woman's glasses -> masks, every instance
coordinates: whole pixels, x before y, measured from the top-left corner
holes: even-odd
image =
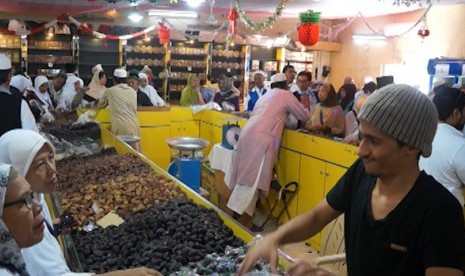
[[[4,208],[7,207],[19,204],[25,204],[28,209],[32,209],[33,207],[33,201],[35,198],[34,194],[35,193],[31,192],[25,198],[14,201],[7,203],[4,204]]]

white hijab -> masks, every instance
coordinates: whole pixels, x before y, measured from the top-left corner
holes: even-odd
[[[16,88],[22,93],[24,93],[26,89],[32,87],[32,81],[28,78],[22,75],[17,75],[13,76],[10,82],[10,85]]]
[[[71,110],[71,105],[75,95],[77,92],[75,89],[75,84],[76,82],[80,82],[82,88],[83,84],[83,80],[79,78],[74,75],[69,75],[67,78],[65,85],[63,88],[63,93],[61,94],[57,108],[58,110],[58,106],[62,108],[67,110]]]
[[[100,81],[99,74],[104,70],[99,70],[94,73],[91,81],[89,84],[89,90],[85,93],[92,97],[96,99],[100,99],[104,96],[103,95],[107,88],[106,87],[106,86],[101,84]]]
[[[34,81],[34,94],[48,107],[53,107],[53,105],[52,101],[48,92],[42,93],[40,92],[39,88],[42,84],[47,83],[48,85],[48,79],[44,76],[37,76]]]
[[[22,276],[29,275],[26,269],[26,265],[22,256],[21,250],[11,234],[7,226],[3,220],[3,207],[5,203],[5,198],[6,192],[9,182],[9,178],[11,170],[11,165],[0,163],[0,262],[12,269],[12,273],[16,273]]]
[[[22,129],[15,129],[7,132],[0,137],[0,162],[13,165],[13,166],[21,175],[26,176],[33,160],[39,151],[44,145],[48,145],[54,153],[54,147],[40,134],[34,131]]]

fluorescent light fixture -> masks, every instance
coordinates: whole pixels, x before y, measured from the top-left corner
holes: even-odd
[[[149,10],[148,14],[149,16],[162,17],[181,18],[190,18],[195,19],[199,17],[198,13],[191,11],[187,11],[167,10]]]
[[[128,16],[128,18],[132,21],[136,23],[140,22],[144,17],[145,16],[141,15],[138,11],[132,11]]]
[[[190,7],[196,8],[200,6],[201,4],[202,2],[203,4],[204,0],[185,0]]]
[[[286,36],[283,36],[275,38],[274,43],[273,41],[273,46],[276,47],[284,47],[288,45],[286,44],[288,44],[290,40]]]
[[[386,37],[381,35],[372,35],[358,34],[354,34],[352,37],[353,40],[371,41],[382,40],[386,40]]]

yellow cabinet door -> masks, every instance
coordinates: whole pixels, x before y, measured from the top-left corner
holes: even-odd
[[[211,124],[203,122],[200,122],[200,128],[199,137],[206,140],[210,141],[210,143],[203,151],[204,155],[207,156],[210,152],[211,149],[214,144],[212,141],[213,139],[213,127]]]
[[[195,121],[193,120],[191,121],[182,121],[182,136],[195,137],[199,137],[199,121]]]
[[[140,127],[141,141],[141,148],[142,154],[161,167],[166,170],[168,167],[170,161],[171,151],[166,141],[170,136],[170,126],[156,126],[152,127]]]
[[[284,186],[289,183],[294,181],[299,183],[300,163],[301,155],[293,151],[281,148],[278,154],[278,158],[276,167],[278,179],[279,183]],[[294,218],[297,214],[297,195],[288,203],[288,208],[291,218]],[[277,216],[284,206],[281,204],[279,204],[276,209],[275,213],[272,215]],[[280,223],[284,223],[288,221],[288,217],[287,214],[283,214],[280,219]],[[276,194],[270,192],[269,197],[269,202],[274,202]]]
[[[297,214],[301,214],[313,208],[321,201],[324,196],[325,182],[326,162],[308,156],[302,155],[300,165],[300,172],[297,213]],[[314,237],[310,238],[307,242],[316,249],[319,250],[321,237],[319,232]]]
[[[348,169],[343,167],[329,163],[326,164],[325,181],[325,187],[324,196],[332,189],[339,180],[345,173]],[[321,238],[326,240],[329,230],[330,230],[330,226],[326,226],[321,232]],[[324,245],[323,240],[322,240],[322,245],[323,243]]]
[[[180,121],[171,121],[170,127],[171,129],[171,137],[181,137],[182,135],[182,122]]]

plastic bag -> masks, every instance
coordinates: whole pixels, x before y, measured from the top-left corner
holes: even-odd
[[[79,118],[75,121],[77,122],[72,123],[70,128],[73,129],[77,127],[79,127],[89,123],[96,123],[96,121],[92,118],[96,115],[95,111],[91,110],[89,110],[79,116]]]
[[[41,109],[43,112],[42,114],[41,112],[41,117],[40,121],[43,122],[51,122],[55,121],[55,117],[54,116],[48,109],[46,105],[42,105],[41,108]]]
[[[222,101],[222,106],[223,110],[228,111],[235,111],[235,106],[232,104],[226,101],[224,101],[223,103]]]
[[[194,105],[190,108],[192,108],[193,115],[194,114],[198,113],[204,110],[215,110],[220,111],[223,109],[217,104],[219,103],[214,102],[210,102],[210,103],[202,105]]]

